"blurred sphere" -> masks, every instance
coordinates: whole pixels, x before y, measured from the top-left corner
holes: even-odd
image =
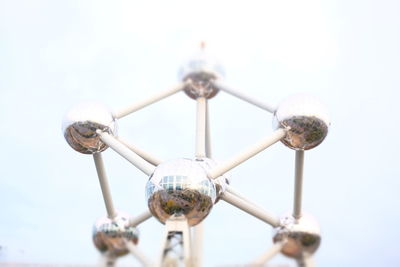
[[[125,255],[129,253],[128,249],[125,242],[131,242],[134,244],[138,244],[138,231],[135,227],[129,226],[129,218],[130,218],[127,214],[119,212],[117,216],[112,220],[107,217],[104,217],[97,220],[93,228],[93,241],[96,248],[102,253],[107,253],[107,255],[113,257],[117,257]]]
[[[300,259],[311,256],[318,248],[320,244],[321,239],[319,226],[315,219],[309,215],[303,214],[301,218],[297,220],[290,215],[281,218],[281,225],[274,230],[275,232],[273,239],[274,243],[280,242],[286,240],[285,244],[281,250],[282,253],[287,256],[293,258]]]
[[[185,216],[190,226],[200,223],[210,212],[216,199],[216,189],[214,183],[207,176],[207,160],[203,159],[186,159],[182,158],[165,162],[157,166],[154,172],[150,177],[146,187],[146,196],[148,201],[148,205],[151,212],[159,221],[163,223],[173,215],[178,216]]]
[[[186,81],[191,80],[191,83],[184,88],[184,92],[191,98],[196,99],[199,97],[204,97],[208,99],[213,97],[217,94],[219,90],[211,84],[212,81],[224,77],[224,72],[223,68],[217,60],[212,56],[205,51],[205,47],[204,43],[202,43],[199,51],[193,55],[188,61],[184,62],[181,67],[179,73],[179,77],[182,81]]]
[[[84,154],[91,154],[103,151],[107,148],[107,145],[102,142],[99,136],[96,132],[96,130],[100,130],[116,136],[116,121],[111,112],[107,107],[97,103],[88,102],[76,106],[66,113],[63,119],[62,129],[65,139],[72,148],[77,151]]]
[[[317,98],[309,95],[296,95],[285,100],[279,105],[274,115],[274,128],[285,128],[289,130],[286,137],[281,140],[287,146],[296,150],[306,150],[311,149],[319,145],[324,140],[327,135],[330,122],[326,108]]]

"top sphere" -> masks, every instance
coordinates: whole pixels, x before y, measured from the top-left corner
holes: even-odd
[[[191,98],[196,99],[199,97],[211,98],[217,94],[219,90],[211,84],[212,81],[224,77],[224,71],[222,65],[212,56],[205,51],[205,45],[206,44],[202,43],[199,51],[195,54],[181,66],[179,73],[179,78],[183,81],[192,81],[184,89],[185,93]]]
[[[319,145],[324,140],[327,135],[330,124],[328,113],[324,105],[314,96],[303,94],[299,94],[285,99],[278,107],[274,115],[274,128],[284,128],[289,130],[286,137],[282,139],[282,142],[289,147],[296,150],[306,150],[311,149]]]
[[[190,226],[200,223],[209,213],[216,199],[216,189],[213,181],[208,178],[207,174],[207,170],[203,159],[186,159],[182,158],[165,162],[157,166],[154,172],[150,177],[146,187],[146,194],[148,201],[148,205],[151,212],[160,222],[164,223],[172,216],[185,216]]]
[[[311,216],[307,214],[303,214],[300,218],[296,220],[292,215],[288,215],[281,218],[281,225],[274,230],[275,232],[273,239],[273,243],[281,242],[285,242],[281,250],[283,254],[291,258],[300,259],[311,256],[318,248],[320,244],[321,239],[320,234],[320,229],[318,224],[316,220]]]
[[[86,103],[82,103],[74,107],[65,114],[62,125],[62,129],[65,139],[72,148],[77,151],[84,154],[92,154],[103,151],[107,148],[107,145],[101,141],[100,136],[96,133],[97,129],[116,136],[116,121],[111,112],[108,108],[101,104],[92,102],[88,102]]]

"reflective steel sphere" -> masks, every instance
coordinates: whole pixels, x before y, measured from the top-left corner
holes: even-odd
[[[182,81],[186,81],[191,80],[191,83],[187,85],[184,89],[185,93],[191,98],[196,99],[199,97],[204,97],[208,99],[213,97],[220,91],[216,87],[211,84],[211,81],[215,80],[224,76],[224,71],[222,67],[214,57],[205,52],[204,44],[203,43],[201,49],[195,54],[186,62],[182,65],[179,73],[179,77]]]
[[[159,221],[163,223],[173,215],[179,216],[182,215],[186,217],[190,226],[196,225],[204,219],[210,212],[216,199],[216,189],[214,183],[207,176],[207,171],[206,167],[207,163],[204,159],[177,159],[162,163],[156,167],[155,171],[150,177],[146,187],[146,196],[148,201],[148,205],[151,212]]]
[[[326,109],[323,105],[317,98],[307,95],[299,95],[292,97],[285,100],[279,105],[274,115],[274,128],[285,128],[289,130],[286,137],[281,140],[287,146],[296,150],[306,150],[311,149],[319,145],[324,140],[327,135],[330,122]]]
[[[102,142],[99,136],[96,132],[96,130],[100,130],[116,136],[116,121],[112,114],[107,107],[97,103],[83,103],[71,109],[64,117],[62,125],[62,129],[65,139],[72,148],[77,151],[84,154],[91,154],[103,151],[107,148],[107,145]]]
[[[100,218],[95,224],[93,228],[93,241],[96,248],[102,253],[106,253],[112,257],[117,257],[125,255],[129,253],[128,249],[125,242],[131,242],[137,245],[138,241],[138,231],[135,227],[129,226],[129,215],[119,212],[117,216],[112,220],[107,217]]]
[[[317,250],[320,244],[321,239],[320,234],[320,229],[318,224],[314,218],[309,215],[303,214],[301,218],[297,220],[290,215],[286,216],[281,219],[281,226],[274,229],[275,233],[273,239],[274,243],[280,242],[286,240],[286,242],[281,250],[283,254],[289,257],[299,259],[310,256]]]

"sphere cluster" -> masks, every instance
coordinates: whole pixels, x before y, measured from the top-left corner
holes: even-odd
[[[95,131],[100,130],[116,136],[117,122],[108,108],[101,104],[90,102],[80,104],[72,108],[69,112],[65,114],[62,125],[62,129],[65,139],[72,148],[77,151],[84,154],[92,154],[103,151],[107,149],[107,145],[101,141],[100,137]]]
[[[216,186],[212,180],[207,177],[207,172],[209,161],[202,159],[189,159],[183,158],[165,162],[157,166],[154,172],[150,177],[146,187],[146,194],[150,211],[159,221],[163,223],[173,215],[178,216],[182,215],[186,217],[190,226],[198,224],[208,215],[212,208],[217,196]]]
[[[190,226],[195,226],[207,217],[211,210],[226,190],[229,181],[225,174],[215,179],[208,178],[208,172],[217,166],[216,162],[208,158],[181,158],[164,162],[156,166],[146,185],[146,195],[148,207],[152,215],[162,223],[175,216],[185,218]],[[323,142],[328,133],[330,122],[327,111],[320,101],[314,97],[305,94],[293,96],[282,101],[274,113],[273,124],[274,129],[285,129],[286,134],[280,141],[289,148],[296,150],[308,150],[314,148]],[[117,132],[117,122],[112,112],[105,106],[97,103],[87,102],[74,107],[64,116],[62,127],[63,135],[70,146],[75,150],[84,154],[93,154],[102,152],[108,147],[101,139],[98,130],[116,136]],[[274,229],[273,243],[283,243],[281,251],[284,255],[298,260],[310,257],[319,247],[321,241],[319,225],[310,215],[304,214],[299,219],[295,218],[291,215],[287,215],[281,218],[279,226]],[[201,97],[209,99],[215,96],[219,91],[214,82],[224,76],[224,70],[217,60],[206,53],[203,45],[200,51],[182,65],[180,72],[180,79],[185,82],[183,90],[190,98],[197,99]],[[129,216],[124,213],[119,212],[115,218],[101,217],[95,224],[93,228],[93,243],[100,252],[114,259],[129,253],[127,243],[138,244],[138,230],[129,224]]]
[[[138,230],[134,227],[129,225],[129,218],[130,218],[127,214],[119,212],[115,218],[111,219],[107,217],[103,217],[97,220],[93,228],[93,234],[92,236],[95,247],[102,253],[107,253],[108,256],[117,257],[125,255],[129,253],[129,251],[126,245],[126,242],[132,242],[133,244],[137,244],[139,235]]]

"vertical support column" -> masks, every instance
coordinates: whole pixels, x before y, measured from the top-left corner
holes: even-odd
[[[294,200],[293,217],[298,220],[301,216],[302,194],[303,178],[304,154],[304,150],[297,150],[295,156],[295,183],[294,196]]]
[[[160,266],[172,266],[168,264],[178,264],[182,257],[183,259],[183,264],[188,267],[192,267],[191,246],[191,242],[190,231],[187,219],[183,216],[175,217],[177,216],[171,216],[171,218],[166,221],[165,225],[166,231],[165,240],[162,247],[161,260]]]
[[[193,241],[192,246],[193,250],[192,255],[192,259],[193,267],[202,267],[203,249],[204,227],[204,223],[202,222],[194,227],[193,228]]]
[[[198,97],[197,100],[197,104],[196,125],[196,157],[200,158],[204,158],[206,155],[206,105],[207,101],[205,97]]]
[[[211,140],[210,131],[210,127],[209,110],[209,104],[207,99],[206,104],[206,135],[205,139],[206,147],[206,157],[208,158],[212,158]]]
[[[208,100],[204,97],[198,97],[197,100],[196,128],[196,158],[203,158],[205,157],[210,158],[211,149],[210,144],[208,110]],[[192,263],[194,267],[198,267],[202,266],[203,237],[204,233],[204,225],[205,224],[201,223],[194,227],[192,233],[193,233],[192,256]]]

